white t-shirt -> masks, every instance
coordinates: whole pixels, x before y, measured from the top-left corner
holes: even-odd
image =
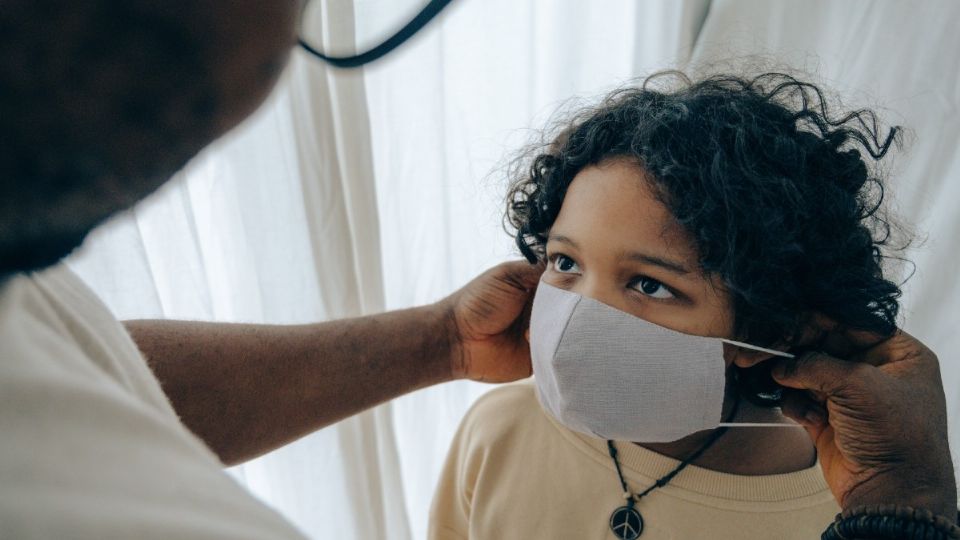
[[[251,496],[224,472],[216,456],[182,425],[126,330],[84,285],[64,266],[36,274],[15,276],[0,285],[0,539],[281,539],[304,538],[290,524]]]

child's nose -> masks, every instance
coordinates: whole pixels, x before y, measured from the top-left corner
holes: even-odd
[[[605,280],[594,277],[590,277],[584,276],[575,286],[573,291],[582,296],[590,298],[619,310],[627,312],[629,311],[623,288],[611,280]]]

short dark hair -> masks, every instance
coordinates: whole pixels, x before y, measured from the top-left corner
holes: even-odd
[[[547,234],[556,219],[569,184],[581,169],[611,159],[631,159],[652,176],[656,194],[695,242],[703,273],[718,276],[731,297],[736,338],[761,345],[794,344],[813,313],[823,314],[845,327],[890,334],[895,330],[901,288],[885,276],[882,264],[894,227],[882,209],[884,178],[868,161],[878,162],[900,138],[900,128],[881,129],[875,112],[865,109],[834,115],[821,88],[784,73],[768,73],[748,78],[729,74],[707,76],[694,81],[681,72],[663,72],[646,79],[642,85],[618,89],[599,103],[558,124],[559,134],[521,155],[514,168],[505,221],[521,252],[532,262],[544,259]]]

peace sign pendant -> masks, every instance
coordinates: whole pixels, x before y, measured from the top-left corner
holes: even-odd
[[[618,507],[611,515],[610,520],[610,529],[616,537],[621,540],[636,540],[643,532],[644,523],[641,514],[631,505]]]

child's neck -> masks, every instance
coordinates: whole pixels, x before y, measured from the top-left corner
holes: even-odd
[[[795,427],[735,427],[729,429],[717,442],[692,464],[699,467],[726,473],[749,476],[781,474],[799,471],[813,466],[816,461],[816,450],[805,430]],[[678,460],[683,460],[696,451],[704,444],[712,431],[703,431],[671,443],[636,443],[647,449]],[[762,408],[741,400],[735,422],[778,423],[794,425],[777,410]]]

